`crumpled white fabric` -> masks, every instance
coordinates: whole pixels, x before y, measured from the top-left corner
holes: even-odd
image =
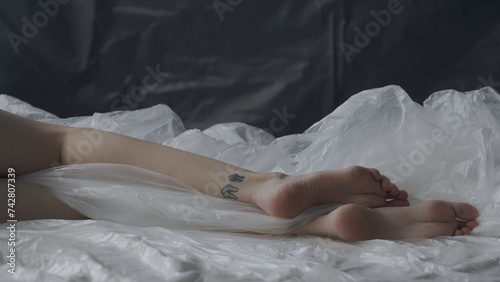
[[[348,244],[308,236],[290,237],[195,231],[176,225],[174,230],[163,224],[149,224],[132,217],[132,222],[114,221],[141,226],[159,225],[163,227],[135,227],[102,221],[36,221],[19,223],[20,253],[19,260],[24,266],[17,275],[19,279],[42,281],[90,280],[95,281],[238,281],[302,281],[330,281],[334,276],[336,281],[399,281],[413,279],[452,281],[494,280],[500,273],[500,97],[491,87],[464,93],[449,90],[433,93],[422,106],[416,103],[398,86],[390,86],[360,92],[302,134],[274,138],[265,131],[240,123],[220,124],[205,130],[185,130],[179,118],[167,106],[161,105],[139,111],[96,114],[91,117],[60,119],[6,95],[0,96],[0,108],[22,115],[52,123],[103,129],[198,153],[256,171],[278,171],[290,174],[340,168],[351,165],[371,166],[390,176],[395,183],[409,191],[412,203],[432,199],[470,202],[480,209],[479,225],[471,237],[445,237],[408,243],[376,240],[354,244]],[[226,229],[240,229],[246,225],[272,229],[277,227],[251,207],[233,212],[228,208],[221,218]],[[58,168],[35,174],[39,181],[57,181],[66,177],[70,183],[82,175],[96,173],[99,166]],[[141,197],[131,185],[127,203],[133,211],[145,212],[144,201],[132,201]],[[160,214],[168,215],[169,209],[157,204],[152,209]],[[198,223],[201,230],[209,229],[213,222]],[[227,203],[210,202],[214,211]],[[252,213],[244,220],[238,220],[239,213]],[[111,178],[104,176],[96,182],[108,182]],[[7,237],[2,233],[0,239],[3,245]],[[287,222],[279,228],[291,228]],[[57,255],[48,255],[58,249]]]

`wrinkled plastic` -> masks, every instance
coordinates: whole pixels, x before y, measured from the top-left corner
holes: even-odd
[[[484,209],[486,213],[481,230],[490,230],[486,226],[500,230],[499,217],[487,216],[490,212],[495,213],[496,201],[492,201],[492,196],[499,191],[495,185],[499,176],[498,164],[500,157],[500,97],[493,89],[487,88],[465,94],[454,91],[435,92],[422,106],[412,101],[400,87],[391,86],[361,92],[300,135],[291,135],[275,139],[265,131],[240,123],[220,124],[204,130],[185,130],[181,120],[171,109],[164,105],[136,111],[95,114],[90,117],[59,119],[42,112],[10,97],[4,96],[0,105],[9,110],[48,122],[72,126],[97,128],[151,141],[200,154],[255,171],[276,171],[292,174],[340,168],[352,165],[375,167],[409,192],[412,203],[428,199],[441,199],[455,201],[466,201]],[[283,220],[281,226],[275,218],[264,224],[262,211],[239,202],[212,198],[198,198],[199,194],[188,189],[177,180],[157,176],[155,181],[148,181],[152,176],[143,171],[128,172],[129,168],[107,166],[108,173],[99,174],[99,165],[81,165],[77,167],[57,168],[25,177],[47,185],[56,195],[64,192],[63,201],[79,196],[80,202],[85,202],[78,189],[92,189],[92,194],[102,193],[96,199],[112,201],[120,201],[115,206],[126,205],[129,209],[142,210],[146,199],[164,198],[165,209],[154,210],[159,217],[167,217],[171,212],[175,221],[179,222],[179,216],[194,211],[205,210],[198,207],[208,204],[213,213],[202,212],[207,224],[202,224],[203,220],[193,220],[192,226],[198,226],[202,229],[218,228],[215,219],[226,213],[224,227],[231,226],[229,218],[233,220],[238,229],[247,224],[240,220],[242,214],[231,217],[231,210],[251,214],[260,220],[263,232],[265,228],[270,233],[285,233],[289,226],[298,226],[303,221],[300,216],[295,224]],[[113,189],[99,184],[98,178],[101,182],[121,186],[114,191],[126,188],[130,190],[129,197],[125,198],[123,193],[110,195],[96,187]],[[108,219],[111,215],[102,216],[99,211],[85,211],[75,202],[71,202],[74,208],[99,219]],[[151,226],[144,221],[128,216],[115,221],[143,226]],[[155,189],[167,183],[176,192],[169,195],[171,189],[165,189],[165,196],[156,195]],[[169,211],[169,200],[180,205]],[[258,225],[249,225],[249,230],[259,231]],[[136,173],[137,179],[133,181],[127,176]],[[149,188],[148,193],[153,193],[151,197],[141,194]],[[182,190],[191,192],[186,194],[178,193]],[[72,187],[69,192],[63,187]]]
[[[137,137],[144,136],[163,144],[198,153],[257,171],[281,171],[289,174],[339,168],[354,164],[377,167],[399,185],[409,191],[412,204],[423,200],[436,199],[471,202],[480,210],[479,224],[472,236],[439,238],[406,242],[379,240],[348,244],[327,239],[306,236],[288,237],[199,231],[192,228],[199,219],[214,219],[208,208],[202,211],[210,215],[193,216],[193,225],[181,226],[184,222],[171,223],[177,228],[142,228],[103,221],[61,221],[57,220],[18,222],[19,251],[17,256],[23,267],[18,279],[41,281],[87,280],[92,281],[311,281],[374,281],[404,281],[420,279],[439,281],[495,281],[500,275],[500,125],[500,95],[488,87],[469,93],[446,91],[435,93],[422,106],[413,102],[400,87],[390,86],[361,92],[302,134],[272,139],[265,131],[239,123],[223,124],[203,131],[191,130],[185,131],[179,118],[167,106],[158,106],[142,111],[109,113],[67,120],[58,119],[7,96],[0,96],[0,107],[16,113],[62,124],[97,127]],[[151,196],[157,197],[157,180],[162,179],[162,193],[179,193],[176,181],[128,167],[94,165],[57,168],[25,176],[35,181],[63,191],[58,179],[76,187],[81,180],[79,204],[92,202],[97,195],[95,187],[106,187],[107,191],[123,189],[125,196],[116,193],[104,195],[107,204],[118,198],[127,200],[127,207],[116,206],[122,212],[144,213],[152,211],[156,217],[168,212],[176,203],[163,196],[162,204],[142,195],[141,191],[151,191]],[[222,219],[231,221],[231,215],[241,216],[241,224],[261,228],[269,227],[267,219],[260,221],[261,211],[246,209],[222,212]],[[196,209],[197,202],[185,197],[182,203]],[[8,234],[0,233],[0,244],[7,244]],[[228,229],[240,229],[213,221],[215,225]],[[113,175],[100,174],[105,168],[117,173]],[[96,205],[95,210],[105,213],[114,213]],[[145,226],[132,217],[133,225]],[[211,202],[213,208],[220,208],[217,202]],[[2,257],[6,257],[5,250],[1,249]],[[7,271],[4,263],[0,271]],[[144,206],[151,200],[152,206]]]
[[[249,231],[258,233],[281,234],[291,233],[308,221],[322,214],[328,213],[338,206],[330,205],[314,207],[307,210],[293,219],[276,218],[268,215],[256,206],[238,201],[211,196],[200,192],[173,178],[147,170],[131,166],[111,164],[79,164],[59,167],[23,176],[21,179],[47,187],[55,196],[79,212],[90,218],[144,227],[163,227],[171,229],[191,229],[213,231],[240,232]]]

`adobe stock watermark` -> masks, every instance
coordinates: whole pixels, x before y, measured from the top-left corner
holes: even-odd
[[[236,7],[242,4],[243,0],[215,0],[212,4],[221,22],[224,21],[224,13],[229,12],[233,12]]]
[[[439,128],[435,128],[431,133],[432,135],[415,140],[415,147],[407,156],[398,156],[399,164],[395,173],[387,171],[383,173],[396,182],[402,182],[406,178],[412,175],[415,171],[417,167],[425,163],[425,162],[435,151],[437,145],[450,141],[450,136],[446,135],[443,129]],[[450,126],[454,133],[462,126],[460,117],[447,112],[444,117],[444,122]],[[493,81],[493,77],[491,73],[486,79],[482,76],[477,77],[481,84],[477,86],[477,89],[487,86],[500,86],[500,82]]]
[[[493,81],[493,74],[490,73],[486,78],[481,75],[477,77],[477,78],[480,83],[476,88],[476,89],[480,89],[480,88],[489,86],[490,87],[500,87],[500,81]]]
[[[275,134],[273,133],[279,133],[283,131],[286,127],[288,125],[289,125],[291,120],[295,119],[298,115],[288,113],[287,111],[287,107],[283,106],[282,110],[280,111],[276,108],[272,109],[273,116],[269,121],[269,126],[268,128],[264,128],[264,130],[273,135]]]
[[[430,135],[416,140],[414,142],[416,146],[410,153],[404,156],[401,155],[398,157],[399,163],[397,170],[395,173],[387,171],[383,173],[395,182],[403,182],[405,178],[411,176],[415,171],[417,167],[425,163],[425,162],[435,151],[437,146],[451,140],[451,139],[442,128],[434,128]],[[452,130],[456,132],[462,125],[461,121],[458,115],[450,115],[449,113],[444,116],[445,123],[451,125]]]
[[[64,5],[68,4],[72,0],[41,0],[37,2],[41,10],[38,11],[31,16],[31,20],[26,17],[22,17],[20,21],[24,24],[21,29],[21,35],[11,32],[7,33],[7,38],[8,38],[15,53],[18,54],[19,50],[19,46],[22,44],[28,44],[30,39],[34,38],[38,34],[39,30],[47,25],[49,21],[49,18],[53,18],[59,13],[60,9],[60,5]]]
[[[382,29],[387,27],[391,22],[394,16],[400,14],[404,9],[404,8],[399,0],[389,0],[385,9],[379,11],[371,10],[370,13],[373,19],[365,24],[363,29],[357,26],[354,27],[355,34],[353,41],[354,46],[345,42],[340,42],[339,47],[345,58],[348,63],[351,63],[352,57],[356,54],[360,54],[362,49],[366,48],[370,44],[372,39],[376,37],[381,33]],[[411,2],[413,0],[406,0]]]
[[[161,68],[158,63],[154,69],[149,66],[146,66],[145,69],[148,74],[144,76],[142,80],[142,84],[131,88],[127,93],[122,93],[119,97],[112,101],[111,106],[111,111],[117,111],[121,110],[124,111],[133,110],[137,108],[139,104],[138,103],[145,100],[148,92],[153,90],[161,84],[169,75],[169,73],[163,72],[159,69]]]
[[[113,132],[116,128],[117,124],[113,121],[105,116],[98,121],[98,125],[99,129],[87,128],[82,128],[80,132],[82,137],[74,146],[67,145],[63,148],[64,156],[64,160],[61,160],[66,164],[78,164],[83,163],[85,157],[90,155],[104,140],[104,135],[101,130]],[[57,167],[63,165],[59,162],[52,162],[50,167]],[[58,181],[62,183],[62,179],[61,175],[58,175]]]
[[[446,135],[443,129],[439,128],[435,128],[431,133],[431,135],[414,141],[416,146],[407,156],[398,156],[399,163],[396,173],[390,172],[385,172],[383,173],[396,182],[401,182],[406,178],[410,176],[415,172],[416,168],[424,163],[435,151],[437,145],[450,141],[450,137]],[[462,126],[461,120],[459,116],[446,113],[444,117],[445,124],[451,125],[451,129],[455,132]],[[493,77],[491,73],[486,79],[482,76],[477,77],[481,84],[477,86],[477,89],[487,86],[495,87],[496,86],[500,86],[500,82],[493,81]]]
[[[63,149],[66,150],[66,162],[75,164],[83,162],[83,158],[87,156],[91,155],[95,148],[101,144],[103,140],[103,134],[101,131],[92,129],[82,129],[81,134],[85,137],[77,143],[74,147],[68,145]]]

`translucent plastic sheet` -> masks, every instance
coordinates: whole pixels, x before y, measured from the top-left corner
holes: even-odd
[[[198,209],[200,203],[205,204],[196,193],[186,197],[181,190],[183,185],[175,180],[129,167],[90,164],[58,168],[25,176],[65,194],[80,193],[78,198],[70,197],[76,204],[97,212],[97,216],[109,216],[109,220],[146,227],[152,222],[165,228],[142,228],[101,221],[36,221],[19,223],[20,245],[19,258],[24,267],[18,279],[34,281],[138,281],[331,281],[333,276],[338,281],[403,281],[419,279],[438,281],[495,281],[500,273],[500,96],[489,88],[463,94],[451,90],[434,93],[422,106],[413,102],[400,87],[391,86],[361,92],[303,133],[274,139],[264,131],[239,123],[221,124],[203,131],[185,130],[179,118],[165,105],[134,112],[119,112],[62,120],[33,108],[8,96],[0,96],[0,107],[19,114],[55,123],[105,129],[198,153],[249,169],[260,171],[280,171],[290,174],[338,168],[356,164],[376,167],[391,177],[394,182],[409,191],[412,204],[423,200],[436,199],[471,202],[480,210],[479,224],[472,236],[439,238],[409,242],[398,242],[379,240],[349,244],[316,237],[301,236],[283,237],[199,231],[192,229],[249,230],[256,228],[281,231],[295,226],[282,222],[271,222],[258,210],[248,205],[222,206],[215,201],[209,203],[216,213],[210,214],[209,209]],[[120,206],[112,194],[112,189],[124,191],[127,207]],[[193,213],[192,222],[185,221],[187,206],[207,213],[202,215]],[[182,194],[179,204],[163,196],[166,190],[175,195]],[[175,214],[179,220],[155,220],[165,214]],[[124,215],[139,214],[151,217],[151,222],[143,223],[144,218],[130,217]],[[97,195],[104,196],[114,210],[107,210]],[[239,226],[229,224],[235,217],[242,219]],[[5,244],[7,236],[0,233],[1,244]],[[61,182],[68,184],[66,191]],[[114,172],[108,176],[104,171]]]
[[[81,164],[55,168],[21,177],[23,179],[46,187],[61,200],[89,218],[112,221],[120,223],[145,227],[163,227],[171,229],[189,229],[236,232],[247,231],[262,233],[279,234],[290,233],[311,219],[335,209],[334,205],[313,207],[293,219],[283,219],[269,216],[258,207],[238,201],[214,197],[202,193],[173,178],[157,173],[131,166],[108,164]]]
[[[377,168],[410,193],[410,200],[414,203],[428,199],[439,199],[470,202],[483,210],[483,223],[478,230],[500,230],[499,217],[495,217],[497,201],[492,201],[492,195],[498,196],[500,148],[500,97],[491,87],[465,94],[454,91],[437,92],[426,100],[423,107],[415,102],[399,87],[389,86],[361,92],[300,135],[292,135],[275,139],[265,131],[240,123],[219,124],[205,130],[185,130],[181,120],[171,109],[164,105],[136,111],[96,114],[90,117],[59,119],[6,95],[0,98],[0,106],[6,110],[48,122],[73,126],[98,128],[190,151],[227,162],[247,169],[259,171],[278,171],[291,174],[341,168],[351,165],[363,165]],[[188,188],[177,180],[130,167],[86,164],[52,169],[30,175],[25,178],[48,187],[59,197],[87,215],[99,219],[111,219],[119,222],[144,226],[161,225],[157,219],[141,220],[146,216],[156,215],[158,219],[171,217],[177,227],[189,214],[191,227],[203,229],[246,230],[274,233],[284,233],[304,222],[304,218],[309,218],[321,212],[321,208],[310,211],[293,221],[281,220],[268,217],[255,207],[238,202],[209,197]],[[121,218],[111,207],[130,212]],[[247,222],[240,220],[244,214],[250,215]],[[132,210],[143,211],[135,216]],[[153,201],[161,198],[166,202],[162,207],[162,201]]]

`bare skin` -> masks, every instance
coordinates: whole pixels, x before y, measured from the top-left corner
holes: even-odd
[[[258,173],[239,168],[207,157],[113,133],[86,128],[71,128],[46,124],[22,118],[0,110],[0,132],[8,133],[0,141],[0,148],[9,148],[1,152],[0,167],[0,176],[6,177],[7,168],[14,167],[19,175],[59,165],[82,163],[110,163],[125,164],[140,167],[179,179],[195,189],[213,196],[254,204],[271,216],[287,218],[293,218],[312,206],[326,204],[346,204],[329,214],[311,221],[298,232],[326,236],[348,241],[371,239],[396,239],[450,235],[467,235],[476,225],[477,210],[470,205],[441,202],[437,204],[425,204],[409,207],[408,195],[375,169],[356,166],[334,171],[327,171],[291,176],[279,173]],[[81,219],[85,217],[62,203],[45,190],[35,185],[19,182],[17,186],[17,220],[47,218]],[[457,223],[455,215],[467,221],[465,225]],[[0,221],[6,222],[6,214],[0,213]],[[6,196],[2,193],[0,200],[5,206]]]
[[[140,167],[176,178],[183,181],[190,186],[212,196],[228,198],[254,204],[258,206],[271,216],[292,218],[314,205],[329,203],[355,203],[373,207],[379,207],[391,205],[408,205],[406,192],[400,190],[376,170],[356,167],[336,171],[320,172],[303,175],[290,176],[279,173],[257,173],[240,168],[209,158],[173,148],[140,140],[117,134],[88,128],[72,128],[47,124],[20,117],[0,110],[0,132],[10,133],[0,139],[0,148],[10,148],[2,152],[0,163],[0,176],[5,176],[9,167],[15,168],[18,176],[23,174],[40,170],[59,165],[82,163],[110,163],[125,164]],[[19,214],[34,214],[45,217],[46,210],[37,205],[28,205],[28,210]],[[51,203],[55,200],[50,194],[41,192],[38,201]],[[72,210],[62,209],[59,217],[66,218],[74,214]],[[17,187],[21,189],[23,185]]]
[[[476,220],[479,214],[476,208],[466,203],[457,203],[433,200],[413,206],[394,208],[390,207],[371,209],[358,205],[350,204],[342,206],[328,214],[317,218],[309,222],[296,232],[298,233],[324,236],[351,242],[374,239],[401,240],[415,238],[432,238],[440,236],[455,236],[468,235],[478,224]]]
[[[327,204],[356,204],[372,208],[392,206],[409,206],[408,193],[400,189],[385,176],[381,175],[377,169],[354,166],[338,170],[317,172],[305,175],[291,176],[283,176],[282,179],[274,179],[276,185],[271,180],[267,187],[258,187],[252,196],[250,202],[260,207],[269,214],[274,216],[286,218],[293,218],[308,208],[313,206]]]
[[[17,220],[51,219],[88,219],[56,198],[43,187],[17,179],[16,178],[15,214]],[[0,179],[0,186],[3,190],[0,194],[0,207],[6,211],[7,195],[6,186],[7,188],[7,179]],[[7,221],[7,212],[0,212],[0,223]]]

